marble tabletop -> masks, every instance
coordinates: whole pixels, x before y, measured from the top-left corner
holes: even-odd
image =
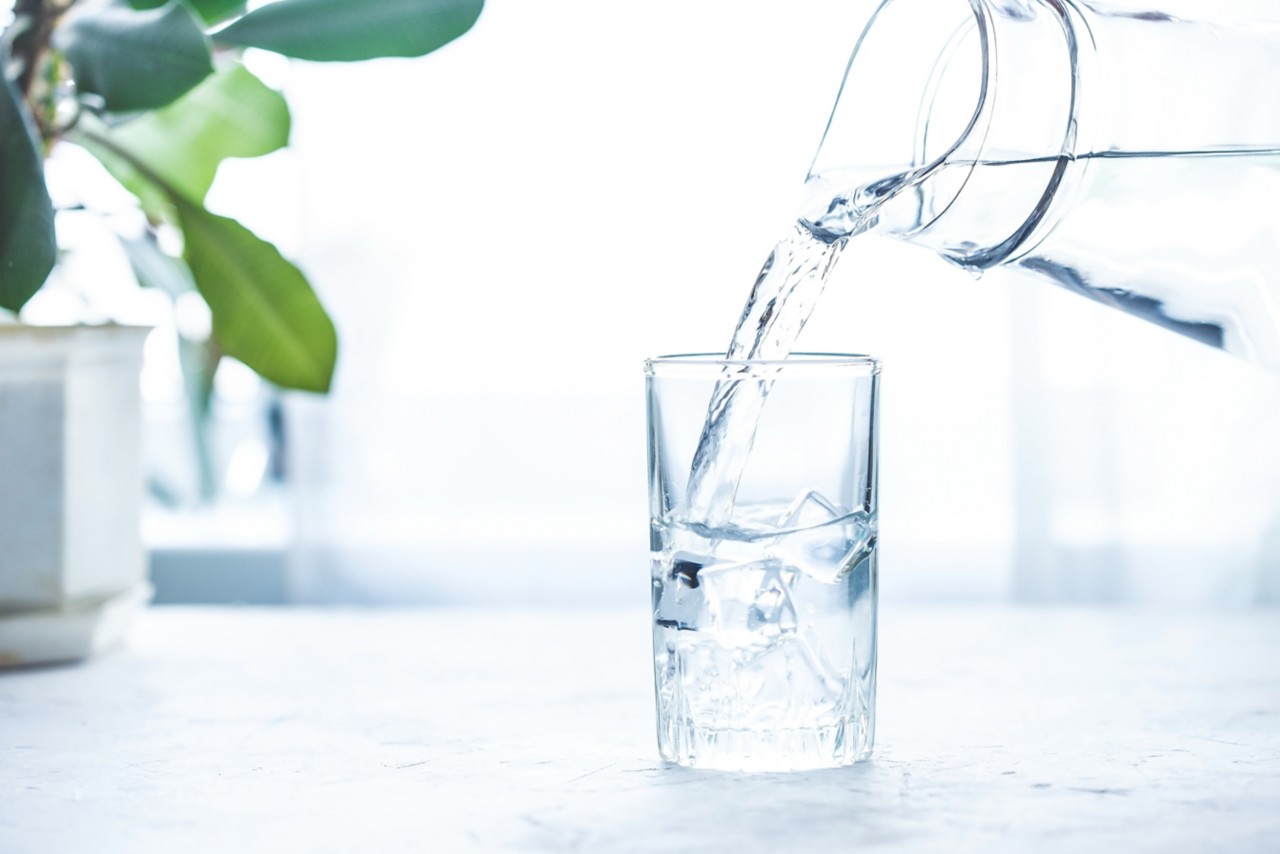
[[[664,767],[654,751],[647,614],[642,611],[353,610],[152,608],[123,649],[85,665],[0,673],[0,853],[30,852],[661,851],[1280,851],[1280,611],[1185,613],[963,607],[932,609],[883,607],[878,736],[874,759],[847,769],[787,775],[738,775]]]

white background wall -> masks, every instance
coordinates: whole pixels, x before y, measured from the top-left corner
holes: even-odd
[[[264,76],[287,89],[295,114],[293,151],[225,167],[210,202],[275,239],[306,268],[338,322],[343,346],[337,386],[330,400],[293,400],[301,542],[297,591],[304,598],[331,601],[585,601],[643,596],[647,570],[642,359],[651,354],[724,348],[758,267],[789,218],[868,3],[827,0],[785,4],[491,0],[474,31],[431,57],[343,66],[256,64]],[[802,343],[807,348],[870,352],[885,359],[882,486],[883,578],[887,597],[1185,602],[1255,601],[1280,560],[1280,384],[1252,368],[1044,287],[992,277],[977,282],[921,251],[877,240],[848,252]]]

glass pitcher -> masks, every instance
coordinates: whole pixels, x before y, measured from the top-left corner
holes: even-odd
[[[997,267],[1019,269],[1280,372],[1280,10],[1267,3],[1150,1],[1159,6],[1062,0],[882,0],[855,47],[836,105],[808,177],[801,223],[828,242],[865,229],[924,246],[975,273]]]

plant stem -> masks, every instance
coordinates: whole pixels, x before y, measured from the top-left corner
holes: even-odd
[[[25,27],[13,40],[12,55],[20,64],[20,71],[16,83],[21,94],[28,103],[44,137],[48,139],[53,134],[43,117],[47,111],[34,102],[53,98],[53,92],[37,92],[41,67],[49,49],[54,29],[62,17],[77,0],[17,0],[14,9],[15,20],[20,25],[25,23]]]

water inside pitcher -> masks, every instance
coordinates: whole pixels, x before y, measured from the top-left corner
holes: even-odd
[[[1189,18],[1175,0],[1154,0],[1166,8],[1073,0],[883,0],[857,43],[828,126],[807,180],[803,222],[813,233],[837,240],[855,226],[920,245],[973,272],[1003,267],[1027,272],[1280,372],[1280,10],[1243,2],[1181,3],[1200,17]]]

